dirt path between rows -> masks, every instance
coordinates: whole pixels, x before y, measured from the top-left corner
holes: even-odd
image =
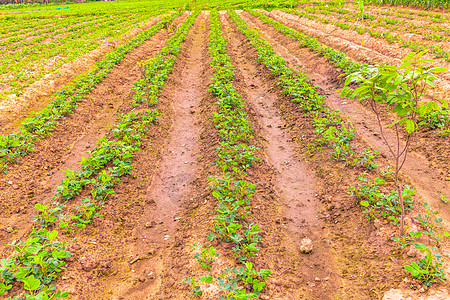
[[[277,53],[285,58],[291,66],[299,66],[308,72],[310,77],[314,80],[314,84],[320,88],[326,96],[326,100],[331,107],[340,110],[342,115],[357,129],[357,133],[374,149],[379,151],[391,160],[391,165],[393,161],[390,157],[388,146],[384,143],[379,135],[379,130],[374,113],[368,110],[358,102],[342,99],[336,89],[341,86],[337,81],[339,71],[332,67],[325,59],[310,51],[299,46],[297,42],[277,32],[272,28],[256,18],[247,13],[242,13],[241,16],[250,24],[256,25],[266,40],[270,42]],[[412,181],[422,197],[422,201],[430,203],[433,207],[441,212],[447,225],[450,226],[450,212],[447,208],[446,204],[440,200],[441,194],[446,194],[450,189],[450,182],[445,181],[446,175],[440,170],[429,166],[431,161],[416,152],[411,152],[405,164],[402,172],[408,176]],[[395,134],[391,131],[386,129],[387,139],[392,144],[395,139]]]
[[[128,54],[89,95],[87,95],[71,115],[61,121],[51,135],[36,145],[36,151],[22,158],[19,164],[14,164],[10,166],[7,174],[3,175],[0,181],[0,237],[1,245],[7,245],[11,240],[21,238],[31,227],[31,218],[36,212],[33,207],[35,203],[52,203],[51,197],[55,194],[56,188],[66,176],[65,169],[79,170],[78,161],[84,156],[89,156],[85,151],[91,150],[99,139],[110,130],[111,126],[115,123],[119,113],[129,112],[131,108],[128,102],[132,100],[131,86],[141,75],[137,62],[157,54],[170,34],[167,30],[163,30],[154,36],[148,41]],[[179,25],[186,16],[181,16],[174,21],[174,25]]]
[[[316,38],[325,45],[339,50],[345,53],[354,60],[364,63],[387,63],[399,66],[401,60],[410,52],[410,49],[391,44],[384,40],[372,37],[367,34],[363,35],[357,33],[351,29],[343,30],[338,27],[331,24],[324,24],[280,11],[275,10],[266,14],[271,17],[289,27]],[[447,99],[450,97],[450,72],[439,74],[439,78],[436,82],[436,88],[427,92],[433,97]],[[450,64],[441,59],[434,59],[435,63],[448,68]],[[423,56],[433,60],[433,54]]]
[[[134,28],[111,42],[101,44],[98,48],[74,60],[63,65],[53,74],[48,74],[24,90],[22,95],[0,102],[0,134],[9,134],[18,128],[23,120],[31,116],[31,112],[38,112],[47,106],[49,98],[66,84],[79,75],[93,67],[95,63],[103,58],[117,47],[123,44],[143,31],[154,25],[160,21],[160,17],[155,17],[144,24],[144,26],[139,28]]]
[[[191,31],[187,40],[183,45],[184,49],[183,59],[179,63],[180,71],[174,73],[176,84],[172,84],[173,94],[171,101],[174,112],[173,121],[168,138],[168,142],[164,147],[164,154],[159,163],[155,174],[147,188],[146,202],[156,204],[151,208],[147,209],[140,219],[145,226],[137,226],[134,235],[148,238],[140,239],[132,246],[132,251],[138,253],[150,246],[160,250],[162,255],[157,261],[143,261],[135,264],[133,268],[137,273],[150,274],[146,271],[151,268],[155,278],[151,284],[144,283],[128,289],[123,295],[127,299],[151,299],[166,282],[161,282],[164,269],[170,267],[170,259],[164,255],[164,248],[176,243],[174,234],[177,229],[186,204],[196,195],[194,181],[203,175],[198,159],[202,156],[199,146],[201,123],[199,112],[200,101],[207,89],[206,80],[204,72],[205,50],[205,40],[207,36],[207,13],[202,13],[196,21],[195,27]]]
[[[204,71],[207,51],[206,35],[207,23],[207,13],[202,13],[197,19],[186,40],[182,45],[174,70],[167,80],[156,107],[160,113],[161,120],[150,131],[149,140],[144,143],[142,149],[133,162],[133,176],[120,183],[116,189],[116,193],[105,208],[104,219],[99,219],[90,230],[82,231],[78,237],[79,244],[71,250],[75,252],[74,262],[70,266],[67,273],[68,281],[61,280],[60,283],[80,299],[159,299],[167,294],[160,292],[163,288],[173,291],[173,284],[181,284],[181,279],[169,281],[166,274],[176,268],[180,259],[172,254],[171,248],[176,248],[181,240],[175,236],[183,231],[179,230],[180,222],[187,220],[185,214],[190,212],[186,207],[197,194],[196,181],[202,176],[199,162],[201,151],[199,147],[201,122],[199,118],[199,103],[206,92],[209,79]],[[91,281],[89,285],[84,284],[87,278]],[[171,299],[180,299],[176,293]],[[175,274],[180,275],[179,271],[175,269]]]
[[[292,138],[286,130],[286,124],[281,118],[279,111],[273,106],[278,100],[278,94],[270,91],[270,83],[266,81],[258,74],[258,65],[249,52],[249,45],[244,36],[237,32],[228,19],[224,18],[223,27],[229,40],[229,54],[232,58],[238,74],[242,76],[238,83],[246,93],[246,98],[256,121],[260,126],[259,136],[263,139],[265,159],[275,172],[272,181],[277,198],[282,205],[282,216],[288,220],[285,225],[291,238],[295,241],[299,241],[303,238],[310,238],[314,245],[314,250],[311,254],[302,256],[303,263],[300,272],[302,279],[302,284],[305,288],[315,282],[321,282],[325,277],[329,280],[324,284],[318,284],[311,287],[307,299],[329,299],[330,295],[336,293],[336,288],[340,285],[339,280],[335,275],[334,262],[326,244],[321,241],[327,237],[323,222],[317,218],[318,212],[321,208],[320,200],[316,197],[316,178],[292,144]]]

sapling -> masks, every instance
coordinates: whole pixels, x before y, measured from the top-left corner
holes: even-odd
[[[428,66],[424,64],[432,64],[433,60],[421,58],[427,51],[417,53],[411,52],[403,59],[399,67],[386,65],[366,67],[360,71],[350,74],[345,81],[345,86],[341,91],[341,95],[353,99],[357,97],[361,101],[367,101],[376,116],[382,138],[386,144],[395,162],[394,175],[394,180],[398,193],[401,209],[400,236],[403,236],[404,220],[404,205],[402,193],[403,188],[399,181],[399,172],[405,163],[411,142],[419,128],[419,117],[423,117],[448,107],[447,101],[439,99],[428,101],[421,100],[428,87],[434,88],[434,81],[438,77],[434,74],[448,71],[442,67]],[[382,123],[381,106],[385,106],[400,117],[390,125],[395,134],[395,143],[391,145],[386,136]],[[348,86],[354,82],[360,86],[353,90]],[[406,143],[402,142],[403,127],[406,131],[405,135]]]

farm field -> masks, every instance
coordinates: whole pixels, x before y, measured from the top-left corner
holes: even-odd
[[[129,0],[64,4],[0,6],[0,201],[0,299],[237,299],[450,299],[450,203],[450,12],[443,1],[412,1],[200,0],[194,1]]]

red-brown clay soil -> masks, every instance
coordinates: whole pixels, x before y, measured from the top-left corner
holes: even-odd
[[[0,102],[0,134],[8,134],[16,129],[26,117],[30,117],[30,112],[40,110],[47,106],[49,97],[66,84],[79,75],[93,67],[96,61],[98,61],[114,50],[111,45],[119,46],[140,33],[144,30],[149,28],[157,23],[160,19],[158,16],[145,23],[143,27],[133,29],[116,39],[111,43],[104,43],[98,48],[78,58],[72,62],[67,63],[62,66],[53,74],[48,74],[25,89],[21,96],[5,101]]]
[[[300,66],[300,68],[308,72],[310,77],[325,97],[328,104],[332,107],[338,109],[342,112],[343,117],[352,122],[352,124],[357,130],[357,138],[362,140],[373,149],[381,150],[385,157],[389,157],[389,153],[387,147],[381,140],[377,131],[379,131],[377,123],[370,120],[375,120],[373,115],[369,112],[359,103],[355,103],[340,98],[336,88],[341,87],[341,83],[337,78],[340,72],[331,66],[324,57],[321,57],[307,49],[299,47],[298,43],[292,39],[285,37],[263,22],[247,13],[244,12],[239,15],[252,27],[258,30],[263,37],[271,43],[277,53],[286,59],[291,66]],[[408,179],[418,191],[423,201],[427,201],[440,211],[448,226],[449,214],[446,205],[440,201],[440,194],[445,193],[450,190],[448,184],[439,172],[435,168],[429,167],[429,161],[418,153],[412,152],[407,162],[404,167],[403,173],[406,174]],[[389,139],[393,138],[392,133],[388,132]],[[441,159],[449,159],[445,155]],[[378,235],[383,235],[378,232],[374,232]],[[443,251],[448,254],[447,250]],[[355,184],[354,182],[349,185]]]
[[[297,150],[300,157],[308,161],[310,167],[316,175],[316,192],[323,208],[317,211],[317,216],[325,221],[325,227],[321,229],[321,234],[330,233],[321,237],[322,243],[331,249],[322,253],[327,260],[320,263],[320,257],[305,257],[303,265],[313,267],[326,266],[331,269],[337,269],[329,278],[325,277],[313,282],[309,281],[306,282],[311,299],[362,299],[371,298],[387,286],[374,280],[367,280],[372,276],[389,283],[388,279],[380,279],[379,268],[388,258],[387,254],[391,246],[386,244],[386,237],[381,234],[377,236],[372,228],[366,226],[362,228],[361,217],[355,211],[355,202],[347,194],[345,186],[354,184],[353,178],[357,176],[358,170],[345,170],[345,176],[343,176],[343,166],[326,159],[328,153],[311,153],[307,146],[314,144],[312,132],[311,121],[301,115],[293,103],[279,96],[275,105],[283,120],[285,130],[289,132],[290,140]],[[321,291],[321,287],[328,282],[324,280],[331,280],[330,284],[336,285],[335,290]],[[270,77],[264,68],[259,67],[260,77],[265,78]],[[251,55],[246,55],[247,61],[254,62],[256,57],[254,51],[250,51]],[[379,262],[372,262],[369,258],[376,254],[379,258]],[[369,240],[364,241],[369,235],[373,235]],[[276,86],[275,82],[271,81],[272,86]],[[333,268],[333,261],[337,261]],[[395,270],[399,266],[392,266]]]
[[[248,101],[254,124],[259,125],[258,136],[261,137],[265,160],[274,171],[271,182],[272,182],[274,191],[282,209],[280,213],[289,222],[283,223],[287,228],[289,236],[298,242],[303,238],[308,238],[312,240],[315,248],[313,253],[300,258],[305,262],[299,271],[302,276],[302,285],[309,285],[319,278],[319,282],[328,277],[326,284],[318,284],[308,296],[318,298],[335,293],[340,283],[335,274],[333,259],[326,241],[327,234],[322,220],[318,219],[318,211],[323,209],[316,193],[316,179],[313,173],[308,167],[306,162],[293,146],[292,139],[287,130],[287,124],[281,119],[280,112],[273,106],[278,100],[279,95],[270,89],[270,83],[266,81],[260,76],[257,64],[255,64],[253,57],[249,57],[250,48],[241,35],[231,25],[229,19],[224,19],[223,26],[229,40],[229,54],[237,71],[238,80],[235,85],[241,88],[242,93]]]
[[[394,36],[396,36],[404,40],[415,41],[427,45],[435,45],[441,47],[444,51],[450,49],[449,41],[434,41],[423,38],[429,35],[435,33],[443,35],[449,35],[441,31],[437,31],[423,27],[416,33],[411,33],[405,30],[393,30],[381,26],[377,26],[374,30],[381,33],[389,33]],[[333,22],[339,21],[351,25],[359,27],[373,28],[360,20],[349,22],[345,18],[338,14],[322,14],[317,12],[313,14],[319,18],[324,18],[329,20]],[[440,24],[444,27],[450,24]],[[402,25],[395,25],[401,29]],[[350,29],[346,29],[353,32],[354,30]]]
[[[396,15],[411,15],[411,11],[416,18],[429,18],[429,16],[420,15],[425,11],[419,7],[413,7],[409,6],[401,7],[403,6],[385,5],[382,6],[370,5],[365,6],[365,11],[372,12],[372,11],[377,12],[385,12],[387,11],[396,13]],[[450,21],[450,15],[448,10],[442,9],[437,9],[429,8],[424,12],[428,12],[434,14],[439,14],[446,19]],[[351,7],[355,10],[357,10],[357,6],[352,2],[348,2],[345,6]]]
[[[262,159],[249,169],[246,179],[257,185],[248,222],[258,223],[261,230],[260,254],[250,259],[257,269],[270,269],[272,273],[260,298],[277,300],[296,299],[380,299],[387,290],[392,295],[397,292],[392,288],[421,288],[418,283],[409,278],[402,266],[411,260],[391,239],[397,232],[397,228],[384,221],[367,222],[359,204],[346,191],[364,169],[329,159],[329,149],[320,149],[314,139],[311,117],[304,116],[293,102],[281,95],[275,79],[256,60],[257,54],[226,14],[221,14],[221,20],[225,36],[229,39],[228,52],[236,68],[234,86],[247,101],[246,109],[254,129],[252,145],[260,148],[256,155]],[[73,299],[195,299],[181,279],[210,274],[200,268],[193,256],[192,244],[203,244],[212,229],[216,201],[212,196],[208,176],[214,176],[220,172],[213,163],[217,158],[216,148],[220,142],[213,121],[216,99],[207,91],[212,75],[208,46],[209,40],[209,13],[203,12],[198,18],[183,44],[174,69],[165,84],[156,107],[161,118],[151,129],[133,163],[133,175],[120,182],[102,212],[105,217],[97,219],[85,229],[65,236],[72,256],[61,278],[56,282],[58,289],[69,291]],[[77,162],[114,123],[118,115],[133,110],[127,103],[131,98],[131,84],[141,76],[137,63],[156,54],[171,33],[162,31],[130,53],[115,67],[104,81],[80,103],[73,114],[59,123],[53,135],[38,144],[37,151],[25,157],[0,180],[0,241],[4,246],[12,240],[22,238],[31,227],[30,222],[35,202],[50,203],[56,187],[65,176],[62,170],[79,168]],[[340,109],[359,131],[353,142],[356,153],[369,148],[385,151],[375,132],[374,124],[367,120],[370,115],[359,103],[345,102],[334,91],[342,84],[335,79],[340,72],[328,64],[325,60],[275,31],[247,13],[239,13],[251,26],[258,29],[280,55],[292,65],[307,70],[330,106]],[[233,262],[224,255],[234,256],[228,245],[213,243],[220,254],[212,268],[212,274],[217,275]],[[305,237],[312,238],[314,247],[310,255],[299,252],[299,241]],[[217,299],[220,291],[214,287],[204,287],[204,299]],[[419,181],[405,169],[403,183],[428,184]],[[427,295],[438,292],[447,295],[441,285],[436,285]],[[389,162],[385,157],[376,160],[383,169]],[[368,177],[381,176],[375,169]],[[180,25],[186,14],[173,22]],[[425,171],[436,172],[425,164]],[[78,197],[69,206],[80,203]],[[0,249],[1,253],[8,253],[5,246]],[[425,185],[425,192],[435,192]],[[450,253],[444,252],[447,260]]]

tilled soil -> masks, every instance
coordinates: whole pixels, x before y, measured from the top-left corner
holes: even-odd
[[[98,61],[114,50],[115,47],[119,46],[140,33],[144,30],[149,28],[157,23],[160,19],[158,16],[146,22],[143,27],[133,29],[123,35],[115,40],[110,42],[101,44],[98,48],[76,59],[75,61],[67,63],[62,66],[53,74],[49,74],[40,79],[24,90],[22,95],[12,99],[0,103],[0,134],[8,134],[12,132],[27,118],[31,116],[33,111],[36,112],[46,107],[48,103],[48,98],[70,81],[91,68]]]
[[[247,101],[246,109],[254,129],[253,145],[261,148],[256,154],[261,160],[249,169],[247,179],[256,185],[249,221],[260,225],[262,239],[258,256],[250,259],[257,269],[268,269],[272,271],[260,299],[380,299],[386,291],[395,288],[419,288],[418,283],[409,279],[402,266],[411,259],[391,240],[397,229],[385,221],[367,222],[357,201],[347,193],[347,187],[353,185],[362,168],[331,160],[326,149],[315,147],[311,118],[303,115],[295,103],[281,94],[275,78],[256,60],[257,54],[226,14],[221,14],[223,33],[229,40],[228,50],[236,69],[234,86]],[[69,291],[73,299],[195,299],[181,279],[211,274],[201,269],[194,257],[191,245],[204,243],[212,228],[216,200],[212,196],[208,177],[220,173],[213,163],[217,158],[216,148],[220,142],[213,121],[216,99],[207,91],[212,75],[208,46],[209,40],[209,12],[201,12],[183,44],[174,69],[166,82],[156,107],[160,113],[160,119],[151,129],[133,163],[133,175],[120,181],[102,213],[105,217],[97,219],[85,229],[66,236],[71,257],[61,279],[56,282],[58,289]],[[23,237],[30,229],[34,203],[50,203],[56,187],[65,176],[63,169],[79,169],[77,162],[116,121],[119,113],[131,112],[128,102],[132,97],[131,84],[141,76],[137,63],[156,54],[173,31],[164,30],[130,53],[116,66],[102,83],[80,103],[73,114],[60,122],[53,134],[37,145],[37,151],[25,157],[0,179],[0,252],[6,254],[10,250],[6,243]],[[344,118],[352,122],[358,133],[354,140],[355,152],[371,147],[386,152],[385,147],[376,134],[375,125],[368,120],[371,115],[362,105],[341,99],[335,89],[343,84],[336,79],[340,72],[328,64],[324,58],[299,47],[297,43],[280,34],[244,11],[241,16],[268,41],[289,64],[307,70],[330,106],[340,109]],[[429,200],[448,187],[427,159],[414,152],[411,165],[406,165],[402,182],[417,185],[422,198]],[[213,265],[212,274],[216,275],[233,262],[222,253],[233,257],[228,245],[213,243],[221,255]],[[310,238],[315,246],[310,254],[300,253],[299,248],[301,238]],[[212,286],[203,288],[205,299],[217,299],[221,290]],[[384,168],[389,162],[385,157],[376,161]],[[176,27],[186,18],[185,14],[174,21]]]
[[[35,214],[34,204],[38,202],[48,204],[52,202],[51,197],[55,194],[56,188],[66,176],[64,171],[68,169],[75,170],[79,168],[77,163],[83,156],[87,156],[87,151],[94,147],[96,142],[105,134],[116,121],[119,113],[124,113],[130,111],[129,101],[132,99],[131,86],[141,75],[137,62],[156,54],[169,36],[169,32],[165,30],[155,35],[148,41],[128,54],[89,95],[85,97],[72,114],[60,121],[53,134],[40,142],[36,146],[36,151],[22,158],[18,164],[12,164],[5,175],[0,180],[0,221],[0,239],[2,248],[11,241],[19,238],[30,229],[31,216]],[[174,24],[180,24],[184,17],[176,19]],[[7,231],[8,227],[12,228],[12,232]]]
[[[255,24],[262,34],[271,44],[279,55],[283,56],[292,66],[299,66],[308,72],[315,85],[319,87],[326,96],[326,100],[331,107],[340,110],[342,116],[350,122],[357,132],[373,149],[381,151],[383,156],[389,158],[392,164],[394,163],[388,147],[381,137],[379,127],[374,113],[370,111],[358,102],[341,98],[338,89],[343,85],[337,78],[340,71],[329,64],[325,58],[318,55],[307,49],[302,49],[295,40],[285,36],[255,17],[243,12],[241,16],[250,24]],[[424,158],[423,152],[426,148],[419,152],[411,150],[402,171],[410,178],[422,196],[424,201],[429,203],[443,214],[445,222],[450,222],[450,213],[446,208],[445,203],[440,200],[440,196],[450,190],[450,182],[445,180],[448,172],[449,155],[447,156],[448,149],[442,149],[443,152],[438,151]],[[385,128],[384,132],[389,143],[395,143],[394,131]],[[441,147],[446,148],[445,140],[437,138],[434,142],[435,147]],[[418,141],[418,145],[429,143],[433,139],[425,134],[422,141]],[[441,168],[431,167],[431,162],[439,166],[444,162]],[[389,124],[382,124],[387,128]],[[412,146],[418,148],[417,144]]]
[[[286,234],[297,244],[303,238],[308,238],[312,240],[315,248],[311,254],[298,257],[302,262],[299,269],[289,267],[281,277],[285,280],[295,280],[295,275],[301,274],[302,286],[309,286],[314,283],[313,289],[306,293],[306,298],[324,299],[335,292],[340,283],[335,273],[333,259],[326,240],[328,233],[322,220],[318,219],[318,212],[322,207],[316,193],[316,179],[313,173],[308,167],[305,161],[292,142],[292,138],[287,130],[287,124],[282,119],[279,111],[274,105],[279,99],[279,95],[270,89],[270,82],[264,79],[255,61],[253,52],[243,36],[232,26],[229,19],[224,18],[223,26],[229,40],[229,54],[232,58],[237,71],[236,85],[247,100],[253,123],[258,127],[256,131],[260,140],[264,162],[273,171],[270,180],[280,210],[279,214],[282,220],[282,226],[286,228]]]
[[[395,44],[389,44],[385,39],[372,37],[367,34],[362,35],[351,29],[345,30],[331,24],[325,24],[280,11],[275,10],[267,14],[272,17],[288,26],[306,34],[315,37],[322,43],[330,47],[338,49],[357,61],[368,63],[386,63],[396,65],[400,65],[400,61],[411,51],[409,48],[400,47]],[[448,99],[450,94],[450,72],[439,74],[439,78],[436,82],[436,88],[428,92],[434,97]],[[428,54],[423,56],[432,59],[438,64],[449,68],[450,64],[443,59],[433,59],[433,54]]]

